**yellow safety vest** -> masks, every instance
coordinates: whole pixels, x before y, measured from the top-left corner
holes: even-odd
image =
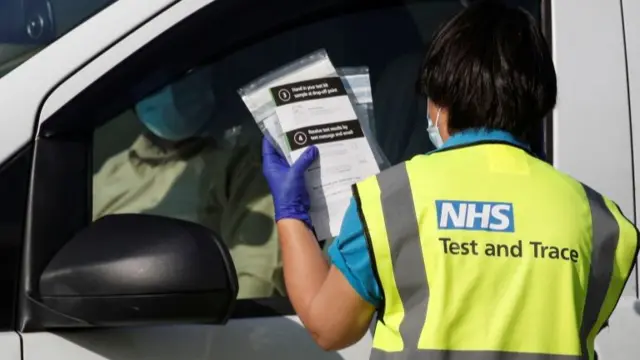
[[[593,360],[595,337],[612,312],[628,279],[638,252],[638,232],[612,201],[517,147],[504,143],[476,143],[416,157],[355,185],[354,192],[364,226],[376,275],[384,296],[374,337],[371,359],[491,360]]]

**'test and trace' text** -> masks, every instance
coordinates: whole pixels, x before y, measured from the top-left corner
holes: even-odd
[[[514,211],[512,203],[480,202],[436,200],[438,228],[449,230],[468,230],[494,232],[506,232],[515,233]],[[503,257],[521,258],[528,255],[540,259],[556,259],[577,263],[579,259],[579,252],[572,248],[545,244],[541,241],[528,241],[518,240],[513,243],[504,244],[483,241],[482,244],[475,240],[467,241],[457,241],[449,237],[440,237],[439,241],[445,254],[449,255]]]

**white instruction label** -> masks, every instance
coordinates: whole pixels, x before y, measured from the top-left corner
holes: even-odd
[[[274,100],[277,106],[276,111],[283,134],[284,133],[292,161],[296,161],[309,145],[316,145],[320,153],[319,160],[308,169],[306,175],[306,184],[311,200],[310,215],[319,241],[338,235],[342,224],[342,220],[352,195],[351,188],[353,184],[379,172],[379,168],[340,78],[335,76],[282,85],[270,89]]]

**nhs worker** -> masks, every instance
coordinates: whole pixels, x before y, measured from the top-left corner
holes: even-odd
[[[436,34],[427,53],[421,78],[428,107],[428,133],[437,149],[390,168],[355,185],[351,205],[344,217],[341,232],[329,251],[331,264],[323,259],[311,229],[303,172],[319,154],[317,148],[310,148],[289,168],[266,141],[263,145],[263,169],[275,199],[275,212],[283,255],[285,281],[292,304],[315,341],[324,349],[341,349],[364,337],[375,312],[377,316],[371,359],[478,360],[593,360],[595,338],[612,312],[633,267],[638,250],[638,234],[634,226],[611,200],[532,155],[526,140],[556,103],[556,76],[549,49],[533,18],[522,10],[491,2],[481,2],[464,9]]]
[[[142,213],[172,217],[201,224],[215,231],[229,247],[239,278],[239,298],[260,298],[284,294],[281,260],[273,212],[273,201],[266,182],[262,174],[259,142],[253,146],[222,146],[212,138],[217,132],[216,125],[221,122],[213,89],[210,67],[196,69],[177,81],[158,90],[136,104],[134,112],[145,127],[144,133],[137,138],[129,148],[107,160],[94,177],[93,219],[110,214],[127,213]]]

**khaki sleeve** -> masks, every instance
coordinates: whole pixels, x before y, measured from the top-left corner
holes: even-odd
[[[274,204],[267,184],[262,174],[260,153],[256,149],[240,148],[234,156],[230,164],[230,172],[228,180],[227,202],[224,207],[221,225],[221,235],[230,246],[231,252],[238,275],[240,287],[238,298],[254,298],[269,297],[275,294],[285,295],[280,253],[274,218]]]
[[[116,196],[124,191],[122,187],[127,185],[119,182],[119,174],[125,163],[125,158],[126,154],[121,153],[107,160],[97,173],[93,176],[92,183],[92,220],[94,221],[101,217],[110,214],[109,209],[119,196]]]

